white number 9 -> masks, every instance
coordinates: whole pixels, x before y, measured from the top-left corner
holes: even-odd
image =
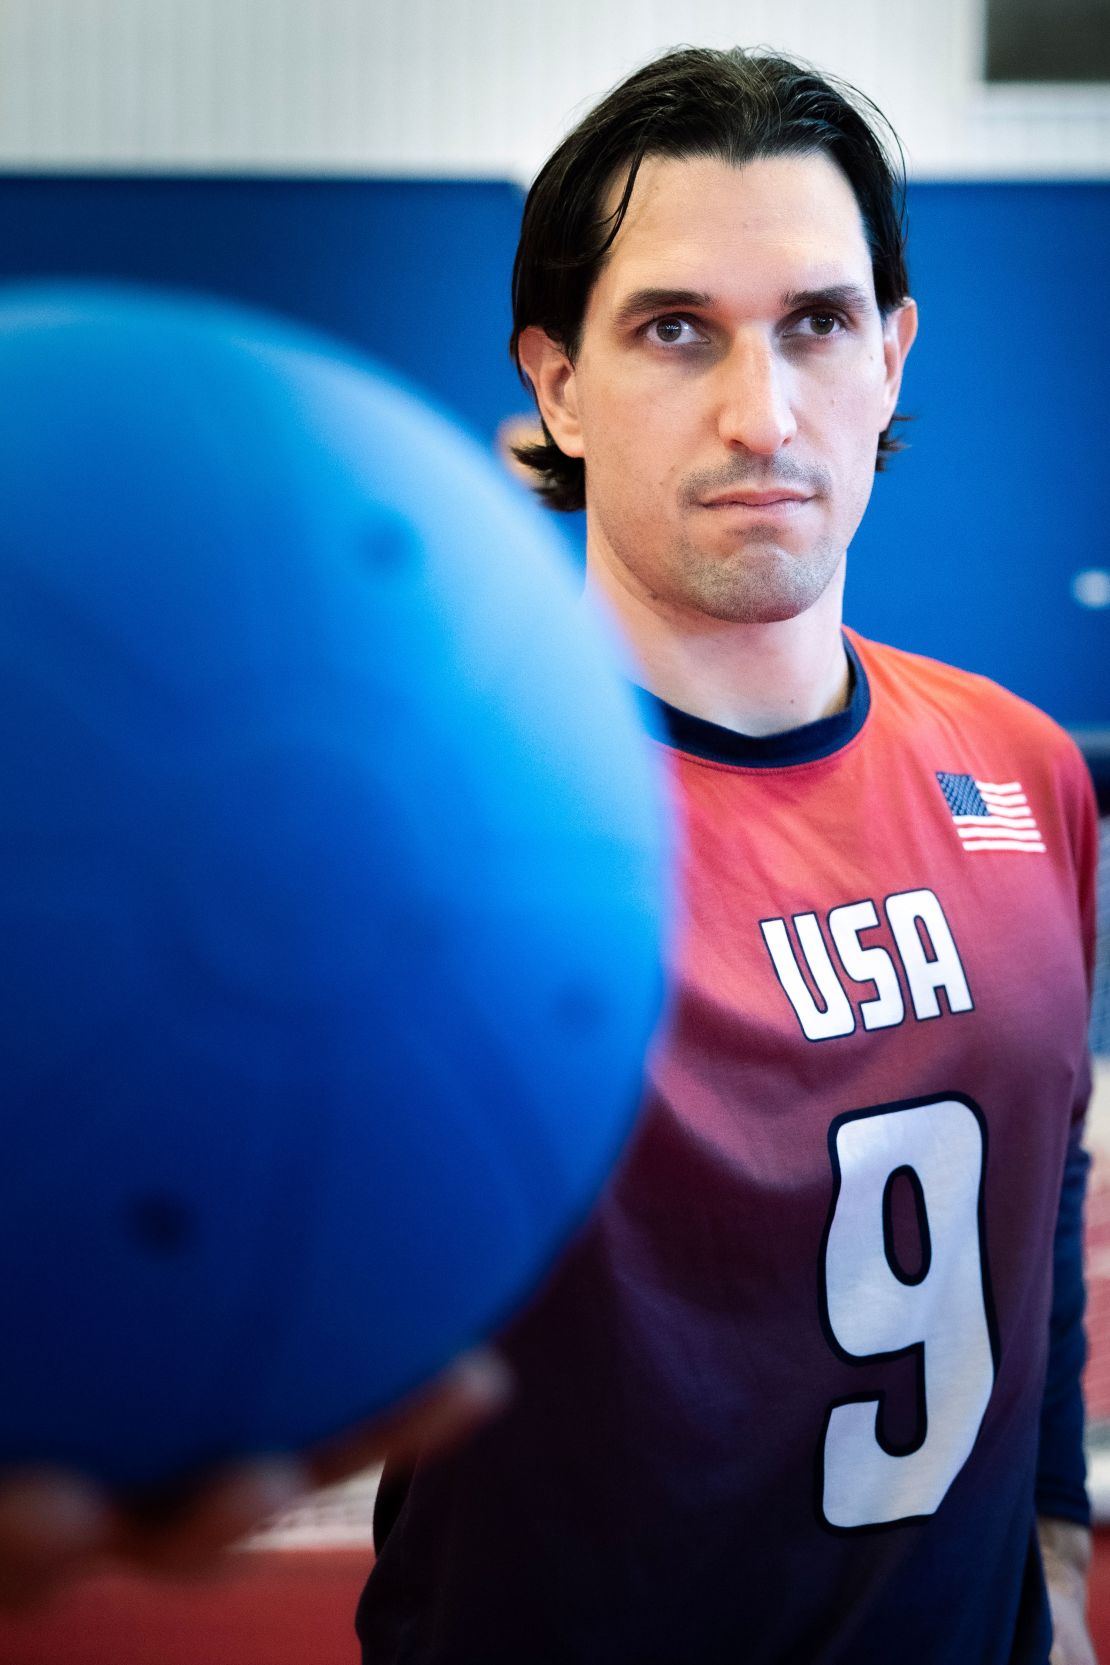
[[[932,1515],[970,1454],[994,1385],[995,1357],[986,1303],[987,1274],[979,1220],[986,1136],[978,1112],[968,1101],[953,1096],[849,1114],[833,1124],[829,1143],[837,1182],[825,1245],[823,1289],[828,1327],[839,1351],[857,1361],[919,1350],[918,1440],[910,1450],[895,1452],[881,1441],[879,1423],[881,1397],[870,1395],[835,1403],[828,1416],[822,1451],[822,1510],[828,1525],[846,1530]],[[910,1275],[896,1264],[891,1245],[890,1204],[892,1181],[904,1173],[916,1200],[922,1252],[920,1266]]]

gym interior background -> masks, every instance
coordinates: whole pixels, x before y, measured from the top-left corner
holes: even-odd
[[[1110,377],[1102,275],[1110,268],[1110,81],[1106,78],[1110,6],[1032,0],[698,0],[385,0],[0,0],[0,280],[56,274],[129,278],[226,294],[306,319],[398,368],[491,446],[531,406],[508,360],[508,277],[525,186],[563,131],[613,81],[667,45],[765,43],[802,56],[862,87],[889,116],[904,142],[909,175],[910,271],[924,322],[903,395],[909,450],[880,481],[850,561],[848,619],[864,632],[990,674],[1042,705],[1075,733],[1092,764],[1104,817],[1099,978],[1092,1031],[1102,1085],[1090,1135],[1095,1161],[1088,1230],[1092,1345],[1087,1377],[1095,1506],[1110,1525],[1110,553],[1103,391]],[[369,1562],[370,1475],[323,1495],[244,1548],[219,1586],[155,1592],[119,1575],[87,1582],[39,1617],[0,1623],[0,1660],[26,1665],[64,1657],[74,1665],[219,1658],[233,1665],[351,1659],[353,1599]],[[1092,1609],[1110,1659],[1110,1538],[1097,1558]],[[1037,28],[1054,40],[1050,80],[1037,79]],[[581,559],[582,527],[566,525],[568,561]],[[1068,19],[1089,35],[1067,52]]]

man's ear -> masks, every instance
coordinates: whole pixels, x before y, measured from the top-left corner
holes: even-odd
[[[883,428],[887,427],[895,412],[900,391],[904,364],[917,333],[918,317],[916,302],[908,297],[888,315],[883,324],[883,349],[885,368],[885,389],[886,411]]]
[[[567,353],[538,326],[532,325],[523,330],[518,345],[520,363],[531,381],[542,420],[556,445],[568,457],[583,458],[583,449],[578,409],[575,369]]]

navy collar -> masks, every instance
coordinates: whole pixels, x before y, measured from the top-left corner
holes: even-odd
[[[679,751],[711,761],[748,767],[775,767],[812,762],[828,756],[844,747],[860,730],[870,710],[870,690],[866,672],[850,640],[843,638],[849,662],[850,690],[848,705],[841,711],[799,727],[766,736],[748,736],[683,711],[642,689],[638,689],[651,734]]]

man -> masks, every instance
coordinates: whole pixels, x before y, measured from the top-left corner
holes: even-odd
[[[514,352],[537,397],[546,442],[521,451],[553,508],[587,508],[588,587],[612,607],[639,657],[646,696],[679,793],[686,835],[685,912],[670,1033],[653,1061],[643,1123],[600,1207],[547,1287],[502,1339],[518,1385],[510,1409],[450,1459],[387,1470],[378,1510],[379,1559],[359,1609],[367,1665],[888,1665],[892,1658],[921,1665],[1091,1665],[1082,1607],[1088,1550],[1082,1452],[1080,1223],[1086,1003],[1095,835],[1090,787],[1075,747],[1043,716],[986,681],[858,639],[840,625],[845,555],[892,437],[903,364],[917,325],[902,252],[898,187],[873,108],[805,67],[768,55],[681,50],[649,65],[612,92],[556,150],[528,197],[514,279]]]

